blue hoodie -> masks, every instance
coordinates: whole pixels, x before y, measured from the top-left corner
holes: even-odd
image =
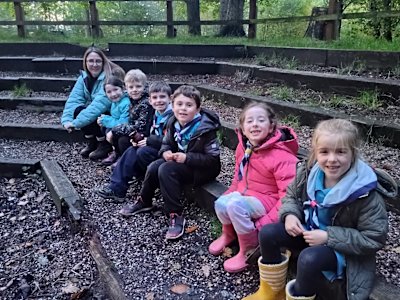
[[[63,125],[67,122],[72,122],[75,128],[82,128],[96,121],[97,118],[102,114],[110,110],[111,104],[106,95],[103,88],[105,77],[105,73],[103,72],[99,75],[94,85],[91,93],[90,94],[85,84],[85,80],[88,76],[87,72],[82,71],[70,94],[66,102],[61,119]],[[80,112],[78,116],[74,119],[74,110],[80,106],[85,106],[86,108]]]

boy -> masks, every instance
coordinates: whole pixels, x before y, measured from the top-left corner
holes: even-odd
[[[173,113],[170,103],[171,89],[167,83],[161,82],[155,82],[150,86],[149,91],[150,97],[149,102],[154,112],[152,115],[152,122],[149,122],[151,127],[149,137],[144,137],[139,134],[131,138],[132,146],[127,149],[117,163],[111,177],[111,183],[107,186],[96,190],[97,194],[104,198],[111,199],[121,202],[124,201],[129,186],[128,182],[134,177],[143,177],[149,164],[158,158],[158,152],[161,146],[163,136],[165,132],[165,126],[168,120]]]
[[[125,76],[124,81],[131,103],[129,117],[129,124],[124,124],[116,126],[112,129],[112,143],[115,150],[106,158],[101,162],[105,165],[112,165],[131,145],[129,136],[134,130],[148,137],[153,113],[153,109],[148,101],[147,84],[147,77],[140,69],[131,69]]]
[[[170,224],[165,239],[177,239],[183,235],[185,223],[181,198],[184,185],[188,184],[201,185],[215,178],[220,173],[220,151],[217,139],[217,131],[220,126],[219,117],[213,112],[206,109],[200,109],[201,99],[199,91],[191,86],[181,86],[174,93],[172,99],[172,108],[175,115],[168,121],[166,134],[163,140],[159,153],[162,157],[149,165],[147,169],[141,192],[136,201],[123,207],[119,212],[124,216],[128,216],[153,209],[152,200],[156,189],[160,188],[164,201],[165,211],[170,218]]]

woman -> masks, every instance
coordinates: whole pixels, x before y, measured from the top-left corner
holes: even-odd
[[[119,77],[123,80],[125,73],[122,68],[110,61],[100,49],[92,46],[87,49],[83,57],[83,69],[66,102],[61,119],[61,123],[68,132],[72,132],[75,129],[80,129],[84,134],[89,143],[81,152],[82,157],[88,157],[92,160],[104,159],[112,149],[111,145],[107,142],[104,135],[96,121],[99,116],[109,111],[111,104],[106,95],[103,87],[105,79],[112,75]]]

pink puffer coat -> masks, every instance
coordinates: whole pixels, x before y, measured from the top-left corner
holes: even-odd
[[[297,136],[292,128],[282,126],[277,129],[274,136],[269,139],[259,147],[253,150],[249,160],[245,167],[243,177],[241,181],[238,180],[238,170],[244,154],[246,141],[240,130],[237,131],[239,143],[236,149],[235,158],[235,174],[231,185],[224,195],[236,191],[247,196],[254,196],[262,202],[267,212],[266,215],[255,221],[257,229],[259,229],[266,224],[278,221],[278,211],[281,204],[281,200],[285,195],[287,186],[295,178],[297,158],[296,156],[298,148]]]

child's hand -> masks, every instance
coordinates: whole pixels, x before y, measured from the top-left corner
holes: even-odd
[[[172,151],[169,150],[162,153],[164,154],[162,154],[163,158],[167,161],[171,161],[174,160]]]
[[[131,139],[130,141],[133,147],[138,147],[138,144]]]
[[[291,236],[295,237],[301,235],[304,231],[304,229],[302,225],[300,220],[294,215],[287,215],[285,218],[285,229],[287,233]]]
[[[147,145],[147,138],[144,138],[138,142],[137,145],[138,147],[142,147]]]
[[[75,129],[75,128],[72,122],[67,122],[63,125],[66,130],[70,133]]]
[[[97,123],[100,127],[101,126],[101,122],[103,115],[102,115],[98,117],[97,119]]]
[[[184,153],[178,152],[173,154],[173,159],[178,163],[184,163],[186,160],[186,154]]]
[[[322,245],[326,243],[328,239],[328,235],[326,231],[318,229],[310,231],[304,231],[303,234],[304,239],[306,243],[307,243],[311,246]]]

